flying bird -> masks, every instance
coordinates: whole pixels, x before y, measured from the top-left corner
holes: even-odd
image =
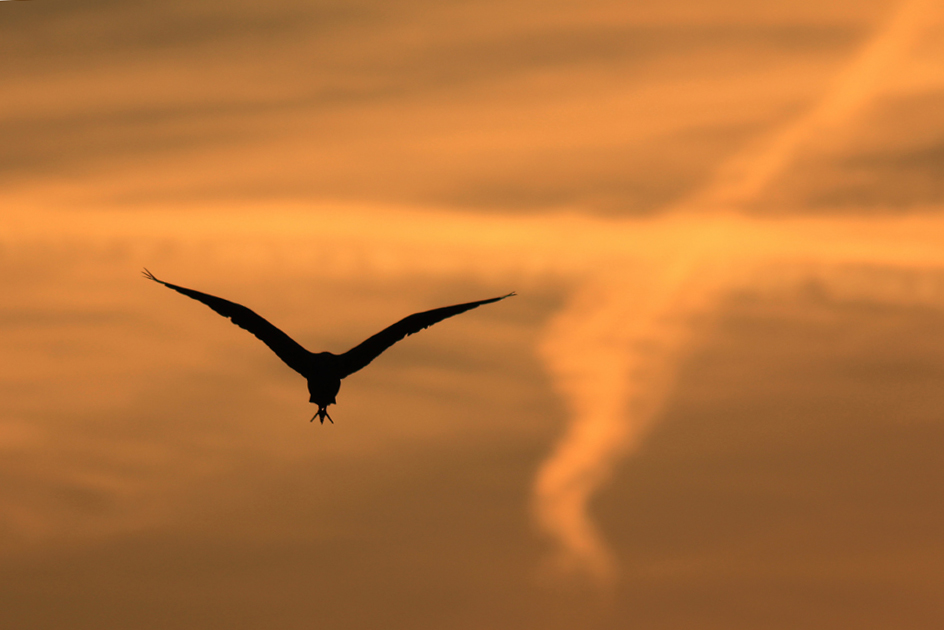
[[[343,354],[337,355],[330,352],[312,353],[293,340],[285,333],[247,307],[221,298],[159,280],[145,268],[142,274],[147,278],[209,306],[215,312],[230,319],[236,325],[250,332],[264,343],[286,364],[307,379],[311,402],[319,406],[312,420],[319,417],[322,424],[326,418],[334,424],[327,411],[328,405],[336,404],[336,396],[340,388],[341,380],[363,368],[395,343],[440,321],[483,305],[499,301],[517,294],[513,292],[500,297],[443,307],[410,315],[369,338]]]

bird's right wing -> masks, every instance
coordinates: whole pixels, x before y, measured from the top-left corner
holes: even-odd
[[[236,325],[250,332],[264,343],[284,362],[294,370],[304,375],[310,353],[281,330],[248,308],[233,302],[207,294],[168,283],[158,279],[146,269],[142,272],[148,278],[182,294],[203,303],[219,314],[230,319]]]
[[[439,308],[424,312],[414,314],[407,317],[369,338],[354,348],[338,356],[341,379],[363,368],[392,345],[406,337],[445,319],[475,308],[481,305],[496,302],[516,294],[513,292],[504,296],[473,302]]]

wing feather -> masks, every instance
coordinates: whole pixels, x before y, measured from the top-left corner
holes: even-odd
[[[369,338],[357,346],[338,357],[341,371],[340,377],[343,378],[365,367],[373,360],[390,347],[407,336],[413,334],[445,319],[483,305],[499,301],[516,294],[512,292],[505,296],[439,308],[411,315],[403,319]]]
[[[158,279],[146,269],[142,272],[148,278],[184,295],[203,303],[219,314],[230,319],[235,324],[251,333],[265,344],[284,362],[294,370],[304,375],[310,353],[285,333],[248,308],[236,303],[201,292],[171,284]]]

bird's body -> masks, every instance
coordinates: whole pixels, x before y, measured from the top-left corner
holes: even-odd
[[[310,371],[305,375],[308,382],[308,388],[310,395],[310,402],[318,405],[322,424],[327,414],[327,405],[336,404],[336,397],[340,389],[341,383],[338,356],[329,352],[311,353]]]
[[[266,344],[283,362],[307,379],[311,402],[319,406],[315,416],[323,423],[326,418],[333,423],[327,412],[328,405],[335,404],[342,379],[363,368],[388,348],[405,337],[426,328],[439,321],[485,304],[499,301],[515,294],[435,309],[411,315],[376,334],[345,353],[338,355],[329,352],[311,353],[276,327],[248,308],[221,298],[161,281],[145,269],[145,277],[205,304],[219,314],[231,319],[233,323],[250,332]]]

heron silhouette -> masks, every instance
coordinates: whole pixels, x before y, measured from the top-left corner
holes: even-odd
[[[147,278],[209,306],[215,312],[230,319],[236,325],[250,332],[264,343],[286,364],[307,379],[311,402],[319,406],[311,421],[318,417],[323,425],[325,418],[334,424],[327,411],[328,405],[335,404],[342,379],[362,369],[391,346],[404,338],[443,320],[483,305],[499,301],[516,294],[512,293],[499,297],[444,307],[413,314],[386,328],[343,354],[337,355],[330,352],[313,353],[307,350],[282,331],[247,307],[227,300],[160,280],[145,268],[142,274]]]

